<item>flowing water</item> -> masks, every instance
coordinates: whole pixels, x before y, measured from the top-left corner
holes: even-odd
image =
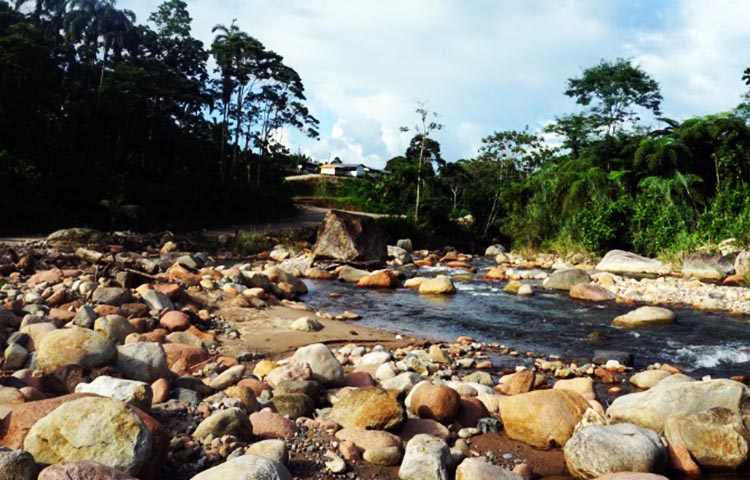
[[[633,354],[637,369],[655,362],[670,363],[681,367],[694,376],[710,375],[727,376],[750,373],[750,318],[685,309],[675,309],[677,324],[653,326],[636,330],[624,330],[610,326],[613,318],[635,307],[611,302],[604,304],[573,301],[564,293],[547,291],[538,286],[533,296],[525,297],[503,292],[504,282],[483,281],[478,276],[472,281],[454,280],[458,290],[457,295],[446,297],[426,297],[407,289],[387,290],[368,290],[340,282],[307,281],[311,291],[304,301],[319,309],[337,314],[349,309],[361,314],[363,324],[413,336],[449,341],[460,335],[469,335],[478,341],[499,343],[512,348],[543,354],[557,354],[563,358],[589,361],[595,350],[604,349],[624,351]],[[458,270],[434,268],[418,270],[421,275],[466,273]],[[596,331],[600,339],[590,340],[586,337]],[[338,298],[328,296],[332,291],[344,294]]]

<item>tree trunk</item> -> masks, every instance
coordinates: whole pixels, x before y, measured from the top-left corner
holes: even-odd
[[[424,153],[425,146],[425,142],[426,134],[423,132],[422,136],[419,156],[418,169],[418,173],[416,193],[416,199],[414,217],[414,222],[418,224],[419,218],[419,214],[422,177],[422,169]]]

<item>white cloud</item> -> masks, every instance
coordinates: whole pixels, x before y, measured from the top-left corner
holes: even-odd
[[[665,115],[680,118],[711,113],[733,107],[745,87],[740,80],[746,59],[741,54],[750,40],[750,3],[739,0],[675,0],[664,2],[634,2],[627,0],[538,0],[534,2],[482,0],[382,0],[378,1],[318,0],[314,2],[243,0],[191,0],[188,5],[194,21],[194,34],[209,45],[212,25],[232,21],[286,58],[287,63],[300,73],[307,90],[311,110],[321,121],[321,139],[315,142],[294,134],[288,140],[322,161],[339,155],[343,160],[381,166],[391,157],[403,153],[411,135],[400,132],[399,126],[415,124],[415,100],[424,100],[441,115],[446,128],[436,134],[447,160],[471,156],[484,136],[502,129],[541,128],[548,119],[578,109],[563,93],[566,80],[604,58],[633,57],[662,84]],[[158,0],[121,0],[120,6],[136,10],[141,21],[156,8]]]

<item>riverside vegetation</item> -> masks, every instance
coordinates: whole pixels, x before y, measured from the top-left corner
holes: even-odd
[[[287,127],[316,138],[318,121],[308,112],[302,78],[279,56],[234,23],[215,26],[213,43],[207,47],[193,37],[187,4],[180,0],[165,1],[145,22],[138,25],[132,12],[118,8],[113,0],[28,1],[0,2],[0,203],[15,219],[0,226],[7,233],[22,233],[78,224],[111,228],[200,228],[215,224],[241,224],[290,213],[294,187],[283,180],[311,158],[288,152],[273,133]],[[677,121],[661,112],[662,94],[658,82],[628,59],[604,60],[565,82],[564,91],[582,110],[558,116],[541,134],[526,130],[495,132],[485,137],[476,158],[444,159],[439,145],[440,119],[423,104],[418,105],[413,137],[405,153],[386,162],[390,174],[373,180],[313,184],[313,196],[325,197],[329,205],[405,217],[389,222],[392,229],[416,240],[433,241],[436,248],[449,243],[475,249],[495,239],[521,247],[558,251],[585,250],[601,254],[616,247],[647,255],[674,255],[733,237],[741,244],[750,243],[750,158],[749,104],[746,97],[734,110]],[[749,70],[741,78],[750,83]]]

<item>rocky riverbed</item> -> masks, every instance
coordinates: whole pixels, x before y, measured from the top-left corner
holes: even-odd
[[[189,244],[165,237],[116,242],[81,231],[57,234],[48,241],[0,251],[0,317],[3,348],[0,394],[0,466],[6,479],[177,479],[398,478],[402,479],[641,478],[691,477],[742,478],[746,475],[750,420],[750,391],[744,378],[691,378],[672,365],[660,363],[636,371],[625,352],[606,351],[584,361],[542,355],[464,335],[449,341],[406,337],[356,324],[363,311],[316,311],[304,303],[308,280],[352,283],[363,289],[413,288],[413,295],[436,297],[463,294],[454,283],[466,273],[486,277],[518,295],[533,295],[543,288],[567,290],[572,298],[595,302],[643,302],[660,305],[638,306],[614,320],[622,328],[640,329],[674,320],[670,305],[703,305],[744,314],[748,289],[676,277],[663,267],[627,256],[626,269],[586,258],[524,257],[493,247],[483,259],[454,252],[411,252],[407,242],[389,248],[387,269],[371,271],[332,261],[312,265],[317,248],[305,243],[283,246],[242,260],[216,252],[195,252]],[[451,276],[433,270],[436,266],[450,267]],[[645,262],[640,272],[631,271],[636,261]]]

